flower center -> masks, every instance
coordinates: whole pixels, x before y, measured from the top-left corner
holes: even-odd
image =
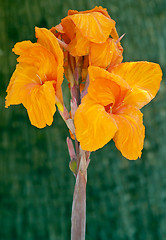
[[[110,104],[109,104],[105,106],[104,107],[106,112],[108,113],[112,113],[112,109],[113,103],[112,103]]]

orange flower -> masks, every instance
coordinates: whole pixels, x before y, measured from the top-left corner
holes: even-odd
[[[33,43],[30,41],[26,41],[20,42],[15,45],[13,50],[15,54],[20,55],[17,60],[19,63],[17,66],[15,71],[12,76],[7,90],[6,103],[6,107],[13,105],[22,103],[27,110],[32,125],[33,125],[39,128],[43,128],[47,125],[51,125],[53,121],[53,116],[56,110],[55,104],[63,110],[63,102],[61,86],[63,79],[63,53],[61,49],[57,40],[51,31],[44,28],[35,28],[36,31],[37,43]]]
[[[76,130],[76,136],[83,150],[94,151],[102,147],[112,139],[115,141],[116,146],[121,152],[123,156],[131,160],[134,160],[141,156],[141,150],[142,152],[145,133],[145,129],[143,125],[143,116],[139,109],[141,108],[154,98],[159,88],[162,74],[159,64],[144,62],[127,62],[118,65],[109,72],[98,67],[89,67],[89,72],[90,84],[88,89],[88,93],[82,100],[81,104],[77,110],[74,119]]]
[[[111,39],[109,40],[110,34],[116,41],[119,38],[115,27],[115,21],[111,19],[108,14],[107,10],[101,7],[95,7],[94,9],[86,11],[80,12],[73,10],[68,10],[68,16],[61,20],[60,24],[50,30],[55,33],[55,29],[61,34],[63,39],[68,45],[68,50],[72,56],[76,57],[77,56],[81,56],[90,55],[90,64],[92,65],[106,67],[110,64],[113,54],[115,54],[115,48],[117,52],[118,51],[117,55],[120,54],[120,58],[122,58],[122,52],[120,53],[118,48],[120,48],[120,43],[117,43]]]

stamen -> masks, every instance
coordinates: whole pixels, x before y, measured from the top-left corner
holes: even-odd
[[[36,75],[39,79],[40,83],[43,84],[43,83],[39,75],[37,73]]]

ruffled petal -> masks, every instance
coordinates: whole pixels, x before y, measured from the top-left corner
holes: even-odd
[[[48,61],[48,71],[50,68],[50,74],[52,74],[49,78],[48,76],[48,80],[56,80],[56,84],[54,86],[56,91],[57,101],[58,106],[61,106],[62,108],[63,100],[61,86],[61,85],[63,81],[63,72],[64,74],[63,61],[64,57],[63,52],[56,38],[52,32],[44,28],[36,28],[38,27],[35,28],[36,34],[37,39],[38,37],[38,42],[53,54],[53,55],[56,60],[56,62],[51,59],[51,56],[49,56]],[[41,72],[43,68],[44,70],[44,67],[41,67]],[[51,67],[50,65],[51,63]],[[53,74],[54,72],[54,76]]]
[[[97,103],[99,103],[104,106],[106,106],[109,104],[118,104],[122,101],[130,87],[127,82],[125,82],[122,78],[117,75],[110,73],[107,71],[103,69],[98,67],[91,66],[88,68],[89,74],[90,84],[88,88],[88,93],[91,98]]]
[[[102,13],[98,12],[92,12],[90,13],[82,14],[78,14],[70,15],[69,17],[71,18],[75,25],[80,31],[84,37],[85,37],[90,41],[97,43],[102,43],[106,41],[110,34],[112,29],[115,25],[115,21],[103,15]]]
[[[118,48],[118,47],[114,40],[112,39],[107,39],[107,41],[103,43],[99,44],[90,42],[90,53],[89,55],[90,65],[99,67],[106,68],[109,66],[113,67],[114,66],[122,62],[123,57],[122,54],[122,50]]]
[[[116,112],[113,112],[112,116],[115,120],[117,124],[118,128],[118,130],[115,135],[113,139],[117,148],[120,150],[123,156],[130,160],[135,160],[139,157],[141,157],[143,146],[145,134],[145,128],[143,124],[143,114],[140,112],[141,111],[133,106],[126,105],[123,105],[116,110]]]
[[[34,67],[38,68],[38,69],[36,73],[42,82],[44,82],[49,79],[50,80],[57,79],[57,63],[55,59],[53,54],[45,48],[39,44],[33,44],[30,48],[23,52],[22,53],[17,59],[18,62],[22,63],[26,63],[28,68],[28,65],[36,66]],[[21,45],[23,43],[18,43],[18,45]]]
[[[63,28],[63,34],[64,32],[71,41],[75,36],[75,33],[76,29],[75,25],[71,18],[68,16],[66,17],[61,20],[61,25]],[[62,32],[62,30],[60,26],[58,24],[56,27],[56,30]]]
[[[76,30],[76,32],[75,36],[72,40],[68,45],[68,49],[71,55],[74,56],[84,56],[89,54],[89,42],[86,38],[82,36],[81,32],[78,30]]]
[[[32,43],[32,42],[28,40],[29,41],[25,41],[19,42],[15,44],[13,49],[11,50],[17,55],[19,55],[23,54],[30,49],[35,47],[40,45],[37,43]]]
[[[37,77],[36,72],[37,71],[36,67],[28,65],[30,66],[26,67],[28,66],[24,63],[21,63],[17,65],[16,69],[13,74],[10,81],[9,85],[7,89],[7,94],[6,98],[5,107],[9,107],[8,106],[22,103],[23,91],[24,87],[27,86],[27,85],[32,87],[40,84],[40,79]]]
[[[55,103],[55,91],[53,86],[53,82],[48,81],[41,85],[37,85],[33,88],[31,90],[29,93],[30,94],[26,93],[25,98],[23,101],[23,105],[26,107],[29,117],[31,124],[39,128],[43,128],[47,125],[51,125],[53,121],[53,116],[56,110]],[[26,91],[25,87],[23,91]]]
[[[94,102],[87,96],[85,96],[82,100],[81,104],[76,111],[74,121],[76,129],[76,135],[77,139],[80,143],[82,149],[85,150],[90,151],[94,151],[102,147],[110,141],[114,136],[117,130],[117,126],[115,120],[106,112],[104,107],[101,105]]]
[[[101,44],[91,42],[90,45],[90,50],[89,59],[90,65],[105,68],[110,64],[113,54],[114,53],[110,50],[112,49],[110,44],[108,43],[110,42],[108,38],[107,41],[103,43],[99,43]]]
[[[57,64],[62,66],[63,64],[63,54],[62,49],[61,49],[57,39],[56,38],[53,33],[49,30],[48,29],[35,27],[36,37],[37,39],[38,37],[38,43],[39,43],[51,52],[54,56],[57,62]]]
[[[119,36],[115,27],[113,27],[110,34],[111,36],[114,40],[118,40],[119,38]]]
[[[78,12],[77,10],[70,10],[68,11],[68,15],[70,15],[82,13],[83,14],[95,12],[99,12],[106,16],[108,18],[110,18],[109,13],[108,15],[107,9],[100,6],[99,7],[95,6],[96,7],[90,10],[82,11]]]
[[[132,91],[128,92],[128,93],[125,99],[125,103],[128,104],[138,106],[136,107],[141,108],[152,100],[158,92],[162,78],[162,73],[161,69],[159,65],[155,63],[145,62],[127,62],[119,65],[114,68],[111,72],[118,75],[122,78],[129,84],[132,89]]]

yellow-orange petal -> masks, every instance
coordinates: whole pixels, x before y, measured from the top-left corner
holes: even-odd
[[[132,89],[132,91],[128,92],[128,93],[125,99],[125,103],[127,104],[134,105],[140,108],[141,108],[152,100],[158,92],[162,78],[162,72],[160,67],[158,64],[149,62],[127,62],[119,65],[114,68],[111,72],[118,75],[122,78],[129,84]]]
[[[105,68],[110,64],[113,54],[112,50],[111,52],[112,47],[110,43],[109,39],[107,39],[106,42],[102,43],[95,43],[91,42],[90,44],[90,48],[89,61],[90,65]]]
[[[74,56],[84,56],[89,54],[89,42],[86,38],[82,36],[81,32],[78,30],[76,30],[76,32],[75,36],[68,45],[68,49],[71,55]]]
[[[122,57],[122,52],[118,47],[115,41],[114,40],[109,38],[109,39],[106,40],[106,42],[100,44],[96,43],[90,43],[90,52],[89,57],[90,65],[99,67],[106,68],[109,66],[113,67],[114,66],[122,62],[123,56]]]
[[[73,10],[69,9],[68,11],[68,15],[71,15],[79,13],[77,10]]]
[[[119,38],[119,36],[115,27],[113,27],[110,34],[111,36],[114,40],[118,40]]]
[[[23,104],[26,108],[28,113],[31,124],[39,128],[43,128],[47,125],[51,125],[53,121],[53,116],[56,110],[55,103],[55,91],[53,86],[53,82],[49,81],[48,81],[41,85],[37,85],[33,88],[31,90],[29,93],[29,97],[27,93],[26,92],[25,99],[23,99]],[[24,87],[24,91],[29,91],[27,90]]]
[[[41,28],[35,27],[36,37],[38,40],[37,42],[41,44],[43,46],[53,54],[57,62],[57,64],[62,66],[63,64],[63,53],[61,48],[58,42],[58,41],[54,35],[51,31],[45,28]]]
[[[75,25],[71,18],[68,16],[64,18],[61,20],[61,26],[63,27],[63,31],[67,36],[71,41],[75,36],[75,33],[76,29]],[[62,33],[61,27],[60,29],[59,25],[56,26],[57,31],[59,31],[59,29]]]
[[[70,10],[68,11],[68,15],[70,15],[82,13],[83,14],[95,12],[99,12],[106,16],[108,18],[110,18],[109,13],[108,15],[107,9],[100,6],[99,7],[95,6],[96,7],[90,10],[82,11],[78,12],[77,10]]]
[[[61,86],[61,85],[63,81],[63,77],[64,69],[63,70],[64,57],[63,52],[58,42],[58,41],[52,32],[44,28],[37,28],[37,27],[35,28],[36,34],[37,39],[38,37],[38,42],[42,45],[48,50],[52,53],[56,60],[57,64],[53,62],[50,57],[50,63],[52,62],[52,66],[54,65],[55,70],[56,70],[57,74],[56,78],[54,78],[51,76],[52,79],[49,80],[56,80],[56,95],[60,101],[60,102],[58,101],[57,103],[59,106],[62,105],[63,101]],[[50,70],[52,71],[52,73],[56,71]]]
[[[79,14],[69,15],[70,19],[74,22],[75,26],[79,29],[82,35],[90,41],[98,43],[102,43],[106,41],[109,36],[111,32],[111,31],[115,25],[115,21],[103,15],[102,13],[98,12],[90,12],[92,13]]]
[[[27,85],[32,87],[36,85],[40,84],[40,81],[36,74],[37,69],[36,68],[36,67],[30,65],[26,66],[28,65],[24,63],[19,63],[16,67],[16,69],[13,74],[11,78],[10,82],[7,89],[7,94],[6,98],[5,107],[9,107],[8,106],[22,103],[23,90],[26,85],[27,87]]]
[[[82,149],[85,150],[90,151],[94,151],[102,147],[110,141],[114,136],[117,130],[117,126],[115,120],[106,112],[104,107],[101,105],[94,102],[87,96],[85,96],[82,100],[81,104],[78,108],[75,114],[74,122],[76,129],[76,135],[77,139],[80,143]]]
[[[30,48],[23,52],[21,54],[17,59],[18,62],[22,63],[26,63],[28,68],[28,65],[31,65],[37,68],[38,69],[36,73],[38,76],[41,82],[45,82],[45,80],[53,80],[57,79],[57,63],[55,58],[53,54],[40,44],[33,44]],[[23,45],[24,42],[20,42],[22,43],[18,43],[17,45]],[[63,80],[63,75],[62,78]]]
[[[90,66],[88,69],[89,75],[90,85],[89,83],[88,92],[89,96],[97,103],[99,103],[104,106],[105,106],[112,103],[114,106],[115,102],[117,104],[121,101],[122,101],[127,92],[130,88],[130,87],[127,82],[125,82],[122,78],[117,75],[110,73],[107,71],[103,69],[98,67]]]
[[[29,41],[25,41],[19,42],[15,44],[13,49],[11,50],[17,55],[21,55],[21,54],[26,52],[27,51],[31,48],[38,46],[40,45],[37,43],[32,43],[32,42],[28,40]]]
[[[55,103],[63,105],[63,99],[62,94],[61,85],[63,81],[63,74],[64,70],[63,66],[57,64],[53,54],[40,44],[33,44],[32,47],[23,52],[17,60],[20,64],[19,71],[17,69],[17,78],[14,79],[21,79],[22,84],[24,84],[24,79],[29,79],[32,83],[36,78],[40,84],[44,83],[44,82],[49,80],[50,81],[55,80],[57,84],[54,84],[54,86],[58,100],[59,101]],[[29,70],[31,65],[32,68],[34,66],[35,70],[33,72],[32,70],[33,76]],[[19,47],[19,45],[23,45],[24,42],[22,42],[17,44]],[[19,88],[17,88],[14,92],[18,92]],[[24,68],[20,67],[24,65]]]
[[[135,160],[139,157],[141,157],[143,146],[145,134],[145,128],[143,124],[143,115],[140,111],[140,110],[133,106],[126,105],[122,105],[112,116],[116,121],[118,128],[118,130],[115,135],[113,139],[117,148],[119,149],[124,157],[130,160]]]
[[[113,54],[112,57],[109,67],[109,69],[111,69],[122,62],[123,58],[122,52],[123,54],[123,49],[119,41],[117,44],[116,41],[113,39],[109,40],[111,41],[111,46],[112,46],[111,50]],[[107,70],[109,71],[108,68]]]

